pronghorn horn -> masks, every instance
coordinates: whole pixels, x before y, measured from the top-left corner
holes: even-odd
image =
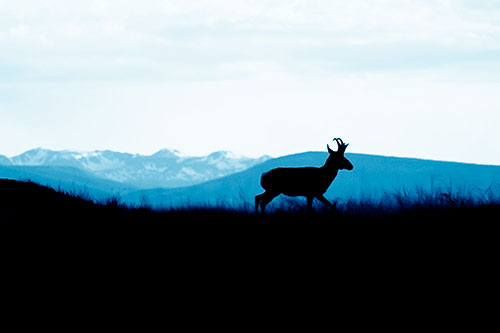
[[[348,145],[349,144],[343,144],[345,143],[341,140],[343,139],[338,138],[334,138],[333,141],[336,141],[338,146],[338,152],[343,153],[346,149]]]
[[[336,141],[339,146],[346,146],[349,144],[345,144],[341,138],[334,138],[333,141]]]

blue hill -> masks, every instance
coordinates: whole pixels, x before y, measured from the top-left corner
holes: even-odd
[[[482,195],[489,190],[496,191],[500,190],[500,166],[494,166],[438,161],[409,158],[390,157],[360,154],[345,154],[355,167],[353,171],[341,171],[325,195],[328,200],[347,199],[377,198],[387,193],[394,193],[404,189],[411,193],[418,190],[429,191],[443,190],[448,192],[459,191],[473,195]],[[327,153],[319,152],[307,152],[278,158],[270,160],[241,172],[194,186],[172,189],[154,189],[131,192],[122,197],[126,202],[139,203],[147,202],[152,205],[162,207],[196,205],[240,205],[245,202],[252,204],[255,195],[264,192],[260,186],[260,177],[263,172],[276,167],[322,166],[327,157]]]

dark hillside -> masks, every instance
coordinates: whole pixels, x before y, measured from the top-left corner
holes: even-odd
[[[365,260],[381,250],[388,259],[394,257],[405,261],[412,260],[408,253],[415,257],[425,254],[437,260],[448,260],[452,257],[470,257],[471,252],[478,256],[473,260],[479,260],[496,252],[498,229],[500,221],[500,204],[483,204],[476,206],[452,206],[408,209],[395,214],[388,214],[384,212],[358,210],[336,212],[321,210],[308,214],[302,210],[277,210],[269,214],[257,215],[250,210],[239,211],[228,208],[197,208],[157,211],[145,208],[128,208],[111,199],[106,204],[99,204],[32,183],[0,179],[0,225],[17,228],[22,226],[21,240],[30,234],[37,242],[54,239],[71,243],[76,239],[84,251],[90,250],[96,240],[101,244],[108,244],[118,251],[123,248],[148,249],[180,258],[185,257],[187,253],[199,259],[217,252],[217,258],[231,258],[239,262],[258,256],[270,265],[274,265],[286,258],[331,265],[357,253]],[[448,257],[434,257],[436,248],[446,252]],[[12,237],[4,229],[3,236]]]
[[[95,176],[88,172],[77,168],[65,166],[4,166],[0,165],[0,179],[4,178],[14,180],[27,181],[27,180],[50,187],[79,194],[86,193],[96,199],[105,199],[116,193],[135,189],[132,185],[100,178]]]
[[[96,203],[88,198],[84,198],[57,191],[34,183],[0,179],[0,220],[3,224],[13,222],[43,225],[49,225],[55,222],[69,226],[73,224],[92,226],[116,225],[131,222],[139,226],[144,222],[154,221],[164,226],[170,226],[181,223],[186,226],[208,226],[213,227],[227,222],[226,226],[230,226],[226,231],[241,228],[251,232],[243,222],[251,222],[264,227],[260,223],[265,222],[265,230],[289,226],[296,222],[306,226],[309,222],[327,224],[330,231],[357,226],[374,226],[378,229],[391,228],[395,233],[399,230],[435,230],[462,227],[472,229],[480,225],[497,225],[500,221],[500,206],[496,201],[471,204],[466,200],[461,201],[460,198],[448,198],[444,202],[440,197],[432,198],[422,197],[422,200],[431,200],[424,204],[408,202],[400,210],[367,202],[351,202],[336,211],[328,210],[316,205],[315,212],[309,213],[299,206],[282,207],[263,215],[253,213],[253,207],[236,209],[225,206],[216,207],[196,206],[165,210],[155,210],[145,207],[131,208],[121,204],[119,199],[111,198],[102,203]],[[412,199],[401,197],[393,202],[397,205],[398,201]]]
[[[55,256],[71,264],[77,258],[93,257],[92,263],[107,267],[120,260],[127,266],[131,260],[168,270],[169,278],[179,272],[191,272],[183,279],[197,286],[201,279],[216,279],[218,272],[233,278],[250,277],[261,282],[268,272],[281,272],[282,267],[288,267],[290,274],[304,276],[316,272],[320,278],[334,281],[340,275],[363,284],[378,278],[395,283],[393,278],[385,279],[381,272],[393,272],[405,276],[419,276],[425,272],[445,271],[451,264],[463,267],[465,261],[476,267],[483,267],[498,250],[497,245],[498,225],[500,221],[500,205],[483,205],[475,207],[443,208],[408,210],[395,215],[321,211],[309,214],[299,210],[279,211],[264,215],[256,215],[249,211],[239,211],[226,208],[197,208],[161,211],[139,208],[132,209],[122,206],[114,199],[102,205],[32,183],[0,179],[0,225],[3,245],[14,244],[7,247],[15,250],[21,243],[31,254],[51,248]],[[297,267],[303,267],[303,271],[296,273]],[[418,266],[424,271],[414,271]]]
[[[87,220],[87,222],[92,223],[95,217],[116,213],[112,208],[98,205],[89,200],[62,193],[50,188],[38,185],[32,182],[23,182],[4,179],[0,179],[0,221],[3,223],[16,222],[20,222],[32,224],[48,225],[54,222],[81,222]]]

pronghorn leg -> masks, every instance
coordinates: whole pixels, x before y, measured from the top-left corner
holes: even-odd
[[[316,198],[320,201],[326,205],[330,208],[334,208],[334,205],[329,201],[321,194],[319,195],[317,195]]]
[[[314,197],[312,196],[308,196],[307,199],[307,211],[310,212],[312,211],[312,203],[314,199]]]
[[[262,194],[255,196],[255,213],[258,213],[258,209],[259,205],[262,200],[262,199],[265,194],[266,193],[262,193]]]
[[[266,192],[260,195],[256,196],[255,200],[256,206],[256,212],[258,212],[258,204],[260,203],[261,210],[262,214],[264,212],[267,205],[268,204],[277,196],[279,195],[279,193],[271,192],[267,192],[266,190]]]

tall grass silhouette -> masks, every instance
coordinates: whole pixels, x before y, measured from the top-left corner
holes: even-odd
[[[154,206],[150,204],[147,198],[143,198],[140,204],[130,205],[122,201],[118,195],[114,195],[104,200],[95,200],[85,191],[80,192],[76,191],[67,192],[59,191],[29,182],[23,182],[8,180],[0,180],[0,207],[3,213],[3,221],[9,216],[50,222],[52,217],[65,220],[86,219],[91,223],[100,220],[126,219],[128,220],[152,218],[167,221],[173,217],[205,217],[206,223],[210,223],[210,217],[226,218],[247,217],[257,220],[262,215],[255,213],[253,203],[241,197],[234,200],[203,204],[186,202],[182,205]],[[281,197],[271,203],[262,218],[270,218],[284,216],[305,217],[309,220],[320,217],[332,221],[347,219],[364,219],[362,220],[393,218],[400,216],[425,215],[432,219],[434,214],[447,213],[459,214],[464,211],[479,210],[492,207],[497,212],[500,208],[500,186],[491,186],[485,190],[463,188],[450,186],[446,187],[433,185],[429,191],[421,187],[407,188],[391,191],[386,191],[377,195],[335,199],[330,207],[316,203],[313,212],[309,211],[305,199]]]

